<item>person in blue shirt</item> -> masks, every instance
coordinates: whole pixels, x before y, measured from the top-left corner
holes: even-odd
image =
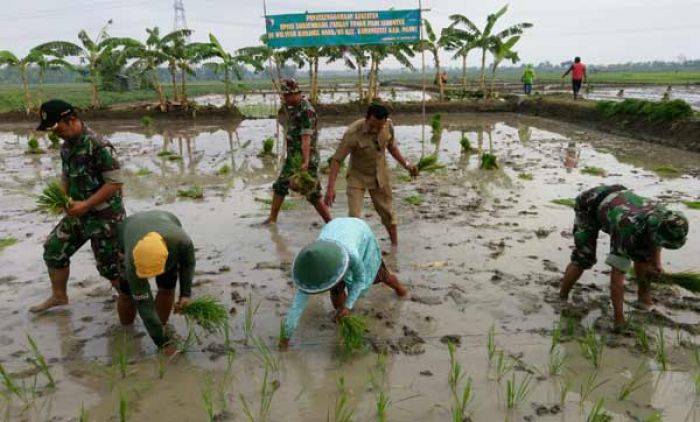
[[[400,283],[396,276],[388,271],[381,257],[381,252],[376,237],[367,223],[359,218],[335,218],[324,226],[317,240],[300,251],[295,258],[292,268],[293,281],[297,289],[292,306],[288,312],[283,325],[283,330],[279,346],[281,350],[287,350],[291,338],[307,305],[310,296],[329,291],[332,304],[336,312],[336,321],[348,315],[359,298],[369,291],[373,284],[383,283],[392,288],[399,297],[405,297],[408,293],[408,289]]]

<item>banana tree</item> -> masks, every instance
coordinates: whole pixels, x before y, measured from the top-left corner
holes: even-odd
[[[46,59],[41,52],[33,49],[25,56],[20,58],[9,51],[5,50],[0,51],[0,66],[17,67],[23,88],[25,103],[25,110],[28,115],[31,111],[32,103],[29,87],[29,82],[28,71],[31,65]]]
[[[402,44],[382,45],[373,45],[365,47],[369,52],[370,60],[369,84],[367,98],[368,103],[378,95],[379,81],[379,71],[381,63],[391,56],[404,66],[412,70],[414,69],[413,65],[409,60],[416,55],[410,45],[401,43]]]
[[[180,98],[178,91],[177,73],[179,68],[178,64],[180,59],[184,56],[184,52],[187,38],[192,35],[193,31],[188,29],[181,29],[166,34],[160,41],[160,50],[167,56],[168,70],[170,74],[173,94],[173,101],[177,102]]]
[[[270,47],[266,44],[267,40],[264,34],[260,39],[263,45],[240,48],[237,52],[238,57],[241,63],[244,63],[252,67],[256,73],[267,71],[272,83],[276,90],[279,89],[277,81],[282,79],[282,68],[290,58],[289,54],[286,50],[274,49]],[[267,66],[269,62],[273,65],[271,67]]]
[[[103,61],[111,59],[115,53],[122,54],[126,54],[126,50],[131,47],[137,47],[138,42],[130,38],[126,38],[110,37],[106,30],[111,23],[111,19],[100,31],[98,35],[94,40],[83,29],[77,34],[82,46],[71,42],[63,41],[54,41],[42,44],[34,48],[44,54],[50,55],[62,59],[66,57],[75,57],[79,58],[81,64],[85,64],[91,86],[91,103],[94,108],[100,107],[100,102],[98,89],[99,77],[99,68]]]
[[[357,86],[358,90],[358,99],[361,103],[364,98],[363,76],[364,68],[369,64],[369,58],[366,50],[363,46],[355,45],[354,46],[346,47],[341,46],[329,51],[327,63],[332,63],[342,59],[346,67],[352,70],[357,70],[358,80]]]
[[[136,59],[132,62],[127,70],[130,73],[138,74],[144,77],[148,80],[148,84],[153,88],[158,97],[159,105],[161,111],[166,111],[167,107],[167,103],[162,84],[159,77],[158,70],[159,66],[168,60],[168,56],[162,51],[162,40],[158,26],[151,29],[146,29],[148,36],[145,43],[138,43],[130,47],[128,51],[130,57]]]
[[[184,45],[178,58],[178,67],[180,70],[181,81],[180,79],[180,100],[183,105],[187,104],[188,100],[187,96],[186,83],[187,75],[195,76],[195,66],[200,63],[208,57],[211,50],[211,46],[209,43],[193,42]]]
[[[290,48],[286,50],[286,54],[287,58],[296,64],[301,70],[305,65],[308,66],[309,78],[309,100],[313,103],[318,103],[318,75],[320,58],[328,53],[328,50],[320,47],[308,47],[306,48]]]
[[[517,63],[520,59],[517,52],[512,49],[520,39],[520,36],[513,36],[504,41],[499,39],[494,40],[494,43],[491,50],[493,57],[492,71],[490,91],[490,95],[492,96],[494,91],[494,82],[497,68],[503,60],[510,60],[513,64]]]
[[[461,83],[462,91],[465,92],[467,88],[467,60],[469,53],[477,47],[475,43],[476,36],[475,33],[468,29],[462,29],[454,27],[454,23],[446,29],[449,32],[450,42],[446,49],[449,51],[454,51],[453,59],[461,59],[462,63],[462,72]]]
[[[439,55],[441,50],[453,45],[454,41],[451,36],[451,32],[443,30],[438,38],[430,23],[427,19],[423,19],[423,23],[426,33],[428,39],[422,39],[414,45],[414,49],[419,52],[426,51],[431,53],[436,71],[435,79],[439,88],[440,101],[444,99],[444,82],[441,73],[441,64]]]
[[[210,46],[208,51],[202,51],[202,59],[216,58],[222,61],[218,63],[206,63],[218,73],[224,73],[225,94],[226,98],[225,107],[231,109],[233,106],[230,89],[232,84],[231,79],[231,72],[235,76],[237,80],[242,80],[242,75],[238,57],[227,52],[222,46],[218,40],[213,34],[209,34]]]

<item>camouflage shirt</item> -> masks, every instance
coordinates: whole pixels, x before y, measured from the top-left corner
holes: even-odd
[[[81,201],[87,200],[107,182],[114,182],[121,183],[120,176],[120,166],[115,156],[114,147],[107,141],[98,136],[84,124],[84,129],[82,134],[75,139],[64,141],[60,151],[62,162],[62,179],[67,183],[69,196],[74,200]],[[118,215],[123,213],[122,192],[118,191],[104,203],[100,204],[93,209],[102,216],[108,218],[110,214]]]
[[[647,217],[657,209],[657,205],[646,198],[637,195],[628,189],[608,194],[598,206],[597,215],[601,230],[610,235],[611,251],[605,263],[622,271],[627,271],[631,265],[630,260],[641,262],[650,261],[655,247],[647,229]]]
[[[311,139],[310,164],[315,167],[320,161],[320,156],[317,146],[318,132],[316,111],[312,105],[306,98],[302,98],[300,105],[293,107],[287,106],[286,109],[288,118],[282,123],[285,127],[287,154],[287,158],[289,158],[302,153],[302,135],[309,135]]]

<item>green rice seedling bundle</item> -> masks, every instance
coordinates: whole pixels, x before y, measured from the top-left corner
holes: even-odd
[[[290,164],[293,170],[289,180],[291,189],[303,195],[307,195],[315,189],[318,183],[316,179],[310,175],[308,171],[302,169],[303,159],[300,153],[290,157]]]
[[[601,176],[603,177],[607,175],[607,172],[603,169],[599,167],[591,166],[585,166],[581,171],[581,173],[587,174],[595,176]]]
[[[481,157],[481,163],[480,168],[485,170],[489,170],[498,169],[499,167],[498,163],[497,162],[497,158],[494,154],[488,153],[484,153]]]
[[[186,318],[194,322],[206,331],[211,333],[216,332],[224,333],[228,320],[228,312],[225,306],[216,299],[212,297],[205,296],[193,300],[185,306],[182,312]]]
[[[362,317],[354,315],[350,315],[342,318],[339,322],[339,331],[343,347],[346,352],[353,352],[361,349],[364,345],[364,336],[367,329],[366,321]]]
[[[530,173],[519,173],[518,176],[519,179],[526,180],[530,181],[534,179],[534,176]]]
[[[694,271],[681,271],[683,272],[669,273],[662,273],[657,280],[661,283],[666,284],[674,284],[693,292],[700,292],[700,272]]]
[[[691,209],[698,210],[700,210],[700,201],[683,201],[682,203],[687,207]]]
[[[37,199],[37,203],[40,210],[54,214],[59,214],[67,210],[70,204],[70,199],[66,193],[63,190],[61,186],[57,181],[50,182]]]
[[[431,121],[431,127],[434,133],[435,132],[439,132],[442,128],[442,117],[440,113],[433,115]]]
[[[154,121],[152,117],[148,116],[143,116],[140,120],[141,124],[145,127],[149,127],[153,125]]]
[[[654,172],[658,175],[662,177],[672,177],[677,176],[681,174],[681,170],[672,165],[662,165],[654,168]]]
[[[262,150],[261,151],[258,155],[258,157],[271,157],[275,155],[273,152],[274,145],[275,141],[275,139],[271,137],[267,137],[263,142]]]
[[[50,142],[50,148],[53,149],[58,149],[60,146],[60,138],[54,133],[49,131],[48,138]]]
[[[225,176],[231,173],[231,167],[227,164],[225,164],[222,166],[217,170],[217,174],[220,176]]]
[[[28,146],[27,153],[30,154],[42,154],[44,151],[40,148],[40,144],[37,138],[35,137],[31,137],[28,141]]]
[[[464,152],[471,152],[472,148],[471,143],[469,139],[465,134],[460,140],[461,150]]]
[[[161,151],[156,155],[159,157],[164,158],[170,161],[180,161],[183,159],[182,158],[179,154],[166,150],[162,151]]]
[[[0,238],[0,251],[1,251],[5,248],[13,245],[17,243],[18,241],[16,238],[12,237],[3,237],[5,238]]]
[[[433,154],[422,157],[417,164],[417,168],[422,172],[428,172],[438,170],[444,168],[444,166],[438,162],[438,157],[436,154]]]
[[[423,202],[423,197],[419,194],[413,194],[403,199],[405,202],[411,205],[418,206],[422,204]]]
[[[202,199],[204,196],[204,191],[202,187],[198,185],[195,185],[187,189],[182,190],[178,190],[177,195],[178,197],[196,199]]]
[[[561,199],[557,199],[550,201],[550,202],[554,204],[565,206],[573,208],[575,207],[576,200],[573,198],[559,198]]]

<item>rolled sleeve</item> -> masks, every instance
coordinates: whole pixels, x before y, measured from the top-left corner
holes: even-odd
[[[121,170],[119,169],[115,169],[117,170],[111,170],[102,172],[102,176],[105,183],[122,184],[123,184],[123,175]]]
[[[312,110],[307,110],[304,115],[304,117],[301,121],[301,129],[300,133],[302,136],[305,135],[313,136],[315,132],[317,118],[316,113]]]
[[[605,263],[618,270],[625,273],[631,268],[631,261],[630,259],[615,253],[610,253],[606,259]]]

